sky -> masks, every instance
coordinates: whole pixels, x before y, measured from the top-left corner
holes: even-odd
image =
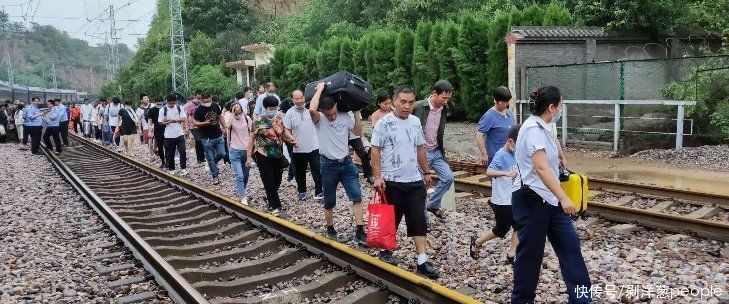
[[[156,0],[0,0],[0,9],[10,14],[10,20],[29,24],[33,22],[45,25],[52,25],[62,31],[66,31],[70,36],[88,41],[92,45],[105,42],[105,35],[110,32],[109,11],[109,6],[114,5],[117,34],[120,43],[127,44],[132,50],[137,50],[137,39],[146,36],[151,20],[156,11]]]

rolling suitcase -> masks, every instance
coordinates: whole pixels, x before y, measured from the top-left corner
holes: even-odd
[[[588,180],[586,176],[568,170],[560,171],[560,178],[561,186],[567,195],[573,202],[577,212],[573,219],[575,221],[579,215],[583,219],[587,218],[586,212],[588,208],[588,197],[589,191]]]
[[[352,73],[345,71],[340,71],[321,80],[307,84],[305,90],[305,98],[307,103],[311,101],[316,91],[316,85],[320,82],[326,82],[326,87],[322,93],[322,97],[329,96],[333,98],[337,104],[337,108],[339,112],[357,111],[365,108],[372,98],[373,87],[368,83]]]

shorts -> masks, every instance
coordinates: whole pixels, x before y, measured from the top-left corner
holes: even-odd
[[[385,181],[385,196],[388,204],[393,205],[395,210],[396,230],[403,216],[405,217],[408,237],[422,236],[426,236],[427,232],[427,222],[425,213],[426,199],[426,190],[424,182],[420,181],[404,183]]]
[[[512,209],[512,205],[498,205],[488,202],[493,211],[495,216],[496,225],[492,228],[492,232],[499,238],[504,238],[508,232],[513,226],[514,221],[513,220]]]
[[[340,162],[331,160],[323,156],[320,156],[321,162],[321,170],[324,199],[324,206],[326,210],[332,210],[336,205],[336,192],[338,184],[341,182],[347,195],[349,200],[353,202],[361,202],[362,198],[359,180],[359,172],[350,158]]]

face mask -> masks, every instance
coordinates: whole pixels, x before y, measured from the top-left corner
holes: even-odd
[[[248,92],[247,95],[246,95],[248,99],[252,99],[253,98],[253,94],[252,92]]]
[[[242,116],[241,114],[238,114],[233,117],[237,120],[240,120]]]
[[[207,103],[201,103],[201,105],[205,107],[208,107],[213,103],[209,102]]]
[[[305,108],[305,105],[303,104],[299,105],[295,105],[296,108],[300,110]]]
[[[276,111],[267,111],[266,114],[269,119],[271,119],[275,117],[276,113]]]
[[[556,115],[552,118],[552,122],[555,123],[557,123],[560,119],[561,118],[563,109],[561,107],[560,109]]]

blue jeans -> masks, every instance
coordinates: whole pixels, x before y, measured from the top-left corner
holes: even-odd
[[[361,192],[359,181],[359,172],[349,156],[347,160],[341,162],[333,161],[321,155],[321,168],[322,182],[324,197],[324,205],[325,209],[330,210],[334,208],[336,204],[336,192],[338,184],[341,182],[350,201],[354,202],[358,202],[362,201]]]
[[[563,212],[561,205],[553,206],[546,203],[539,195],[529,188],[524,188],[512,193],[512,207],[514,226],[519,238],[514,268],[514,286],[511,297],[512,303],[533,303],[540,273],[545,245],[545,238],[548,238],[559,260],[561,274],[566,284],[570,303],[591,303],[590,289],[591,285],[587,269],[580,248],[579,238],[568,215]]]
[[[225,143],[222,136],[214,139],[201,139],[204,149],[204,153],[210,169],[210,172],[213,178],[217,178],[219,174],[219,170],[216,164],[225,157]]]
[[[427,206],[428,209],[440,209],[441,205],[441,200],[443,196],[453,183],[454,177],[452,172],[449,166],[443,157],[441,150],[436,149],[431,151],[427,151],[426,155],[429,165],[435,172],[439,180],[434,193],[429,198]]]
[[[233,149],[232,148],[228,151],[230,152],[229,158],[232,166],[235,173],[235,177],[237,194],[242,197],[246,197],[246,188],[249,176],[249,169],[250,169],[247,165],[247,151],[243,150]]]

